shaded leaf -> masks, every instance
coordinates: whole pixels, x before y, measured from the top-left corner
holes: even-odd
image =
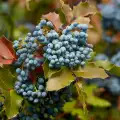
[[[66,20],[69,24],[73,18],[73,14],[72,10],[68,4],[65,4],[63,0],[59,0],[60,4],[60,8],[61,8],[66,18]]]
[[[0,64],[11,64],[15,59],[16,58],[14,50],[12,46],[12,42],[10,42],[7,38],[3,36],[3,37],[0,38]]]
[[[88,120],[84,113],[83,109],[81,108],[76,108],[75,106],[77,102],[76,100],[71,101],[73,102],[68,102],[64,105],[63,109],[65,113],[69,113],[73,115],[73,116],[77,115],[81,120]]]
[[[57,30],[59,30],[60,26],[61,28],[62,23],[61,23],[59,15],[54,12],[49,12],[51,13],[41,16],[44,18],[49,20],[53,23]]]
[[[13,76],[11,72],[8,70],[10,69],[0,68],[0,87],[6,90],[11,89],[14,87],[15,77],[16,76]]]
[[[70,85],[71,82],[74,81],[74,78],[71,71],[67,68],[66,67],[62,67],[64,68],[60,68],[62,69],[58,72],[54,74],[48,79],[47,86],[47,91],[52,91],[61,89],[69,85]]]
[[[14,90],[10,90],[8,93],[8,91],[4,91],[5,96],[6,100],[5,98],[5,104],[4,104],[7,117],[8,117],[8,119],[15,117],[19,112],[19,108],[21,105],[21,101],[22,103],[23,98],[17,94]]]
[[[87,64],[84,68],[79,68],[79,69],[74,71],[74,74],[75,72],[76,76],[86,78],[92,79],[95,78],[100,78],[104,79],[108,77],[108,76],[103,68],[100,68],[93,63],[91,63]]]

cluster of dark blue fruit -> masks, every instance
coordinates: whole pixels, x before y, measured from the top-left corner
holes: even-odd
[[[49,43],[45,49],[44,57],[49,61],[49,67],[52,68],[60,68],[62,66],[66,66],[72,68],[78,66],[84,66],[87,60],[91,58],[91,56],[92,48],[89,47],[87,43],[87,36],[88,36],[86,32],[88,27],[84,24],[72,23],[74,24],[70,24],[72,25],[65,27],[67,28],[63,30],[61,35],[58,34],[55,30],[51,30],[47,35],[47,40],[48,38]]]
[[[31,120],[49,120],[52,118],[50,117],[55,117],[60,111],[61,113],[62,108],[65,103],[65,102],[70,101],[72,97],[72,93],[70,89],[71,86],[69,86],[56,92],[55,91],[51,92],[46,91],[46,84],[47,80],[43,77],[44,75],[43,70],[40,74],[37,70],[38,69],[42,69],[42,67],[41,66],[46,58],[49,65],[49,67],[55,69],[55,68],[59,68],[63,66],[66,66],[71,68],[79,66],[84,66],[86,61],[91,57],[92,47],[93,46],[88,45],[87,42],[87,25],[83,24],[73,23],[69,26],[66,27],[62,32],[58,34],[54,28],[54,26],[50,21],[46,20],[41,20],[40,22],[32,33],[28,33],[25,39],[25,40],[20,39],[15,41],[13,47],[14,47],[16,51],[17,59],[15,63],[13,64],[16,66],[17,80],[15,84],[15,89],[17,93],[21,95],[33,105],[32,108],[34,108],[39,111],[32,112],[31,114],[26,114],[27,112],[23,112],[24,114],[19,114],[18,116],[20,120],[29,119],[31,116]],[[31,73],[35,74],[35,83],[32,83]]]
[[[32,104],[28,106],[24,107],[23,108],[22,110],[18,115],[15,120],[19,120],[17,119],[22,120],[51,120],[52,117],[56,117],[61,111],[62,113],[62,107],[64,106],[65,102],[71,101],[72,99],[71,100],[72,94],[72,92],[70,87],[66,87],[66,88],[60,90],[56,92],[48,92],[47,96],[43,99],[42,98],[40,104],[36,104],[32,105]]]
[[[26,81],[19,81],[15,83],[15,89],[17,92],[17,93],[22,95],[27,99],[32,102],[35,103],[41,102],[41,100],[45,98],[47,95],[47,93],[45,89],[45,80],[42,78],[38,78],[38,82],[37,80],[36,84],[33,85],[29,79],[26,83]]]
[[[120,52],[118,52],[118,53],[114,55],[111,59],[111,62],[117,66],[120,66]]]
[[[104,29],[103,34],[103,39],[107,41],[108,42],[112,42],[113,38],[115,33],[120,31],[120,23],[119,25],[120,21],[120,9],[119,11],[120,7],[120,3],[119,0],[113,0],[112,2],[105,5],[102,5],[100,6],[103,19],[102,18],[103,31]],[[109,35],[106,33],[110,30],[112,30],[113,34]]]

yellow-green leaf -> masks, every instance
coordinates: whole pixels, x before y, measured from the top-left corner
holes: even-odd
[[[21,105],[21,101],[22,103],[23,98],[17,94],[14,90],[9,90],[11,91],[4,91],[5,99],[5,103],[4,103],[6,114],[8,118],[9,119],[10,119],[16,116],[19,112],[19,108]]]
[[[45,61],[43,65],[44,75],[46,79],[49,78],[54,74],[60,71],[62,69],[57,70],[59,69],[50,69],[47,61]]]
[[[67,102],[64,106],[63,108],[64,112],[69,113],[74,109],[77,101],[75,100],[71,101],[73,102]]]
[[[48,79],[47,86],[47,91],[52,91],[61,89],[69,85],[70,85],[71,82],[74,81],[74,78],[71,71],[67,68],[66,67],[62,67],[64,68],[60,68],[62,69],[58,72],[54,74]]]
[[[96,66],[104,68],[104,69],[109,71],[110,70],[114,67],[114,65],[108,61],[107,60],[103,61],[104,60],[99,60],[94,62]]]
[[[95,85],[88,85],[90,86],[85,86],[84,89],[87,95],[87,100],[86,100],[88,104],[89,104],[96,107],[109,107],[111,105],[110,102],[107,101],[107,100],[99,98],[100,97],[94,96],[93,91],[94,93],[94,90],[98,87]]]
[[[7,90],[13,88],[14,87],[15,77],[16,76],[13,76],[9,69],[1,68],[0,69],[0,87]]]
[[[79,69],[74,71],[74,72],[76,75],[77,76],[85,78],[90,78],[88,79],[96,78],[100,78],[104,79],[108,77],[108,76],[104,70],[103,68],[100,68],[93,63],[89,63],[83,68],[79,68]]]
[[[106,60],[107,61],[98,60],[100,61],[95,61],[94,63],[95,65],[100,67],[103,68],[108,71],[112,74],[118,76],[120,76],[120,66],[117,66],[113,64]]]

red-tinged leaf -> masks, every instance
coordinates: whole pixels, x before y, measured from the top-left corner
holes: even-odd
[[[53,23],[56,28],[56,30],[59,30],[60,26],[61,28],[62,23],[61,23],[59,15],[54,12],[49,12],[51,13],[41,16],[44,18],[49,20]]]
[[[35,76],[34,72],[30,72],[29,77],[33,84],[34,83],[36,82],[36,74]]]
[[[10,42],[7,38],[3,36],[3,37],[0,38],[0,64],[10,64],[14,61],[16,57],[15,52],[12,46],[12,42]]]
[[[42,65],[34,70],[36,71],[34,72],[39,73],[43,73],[43,69]]]

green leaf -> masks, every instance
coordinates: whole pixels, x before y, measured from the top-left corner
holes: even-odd
[[[95,107],[109,107],[111,105],[108,101],[95,96],[94,97],[93,91],[98,87],[95,85],[88,85],[90,86],[85,86],[84,89],[87,95],[87,103]]]
[[[114,66],[113,64],[106,60],[105,61],[99,60],[94,62],[96,66],[101,67],[108,71],[112,69]]]
[[[5,104],[4,104],[7,117],[9,118],[7,119],[10,119],[17,115],[19,111],[19,107],[21,106],[21,101],[22,103],[23,98],[17,94],[14,90],[9,90],[11,91],[4,91],[5,99]]]
[[[94,62],[96,66],[101,67],[108,71],[112,74],[118,76],[120,76],[120,66],[117,66],[106,60],[107,61],[98,60],[100,61],[96,61]]]
[[[60,72],[61,68],[60,70],[56,69],[57,70],[53,69],[50,69],[47,61],[45,61],[43,65],[44,75],[46,79],[49,78],[54,74],[58,72]]]
[[[89,120],[89,118],[85,115],[83,110],[79,108],[75,108],[74,110],[73,108],[72,114],[73,116],[77,115],[79,119],[80,117],[80,120]]]
[[[63,108],[64,112],[69,113],[74,109],[77,101],[75,100],[71,101],[73,102],[67,102],[64,106]]]
[[[100,78],[104,79],[108,77],[108,76],[104,70],[103,68],[100,68],[93,63],[88,63],[84,68],[80,68],[77,70],[72,71],[74,72],[76,76],[86,78],[92,79],[95,78]]]
[[[66,67],[62,67],[64,68],[60,68],[62,69],[58,72],[54,74],[48,79],[47,86],[47,91],[52,91],[61,89],[69,85],[70,85],[71,82],[74,81],[74,78],[71,71],[67,68]]]
[[[8,70],[10,69],[0,68],[0,87],[3,89],[7,89],[5,90],[12,89],[14,87],[15,77],[16,76],[13,76],[11,72]]]
[[[73,102],[68,102],[64,105],[63,109],[65,113],[71,113],[74,117],[76,115],[82,120],[88,120],[84,113],[83,109],[81,108],[76,108],[76,106],[74,106],[78,103],[77,102],[76,100],[71,101]]]
[[[112,105],[106,100],[102,99],[95,96],[91,96],[93,97],[90,97],[87,99],[87,103],[95,107],[110,107]]]

